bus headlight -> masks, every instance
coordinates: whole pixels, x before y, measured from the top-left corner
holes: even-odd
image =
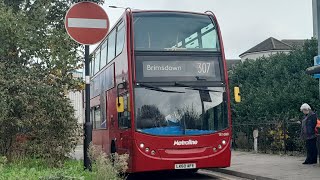
[[[141,150],[142,149],[144,148],[144,144],[142,142],[140,145]]]
[[[155,155],[156,154],[155,150],[152,150],[151,153],[151,155]]]
[[[215,152],[218,150],[214,147],[213,150]]]
[[[222,142],[222,145],[226,145],[226,141],[224,139]]]
[[[220,145],[218,145],[218,149],[222,149],[222,146]]]

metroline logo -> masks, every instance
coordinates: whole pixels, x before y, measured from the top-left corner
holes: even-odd
[[[198,143],[198,141],[196,140],[190,140],[186,141],[182,140],[178,141],[180,140],[175,140],[173,144],[174,145],[179,145],[177,146],[184,145],[197,145]]]

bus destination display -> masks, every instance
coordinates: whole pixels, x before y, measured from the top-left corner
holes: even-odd
[[[216,77],[214,63],[213,61],[144,61],[143,64],[143,76],[146,77],[197,77],[195,76],[204,77]]]

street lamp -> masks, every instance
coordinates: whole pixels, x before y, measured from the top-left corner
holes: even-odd
[[[134,9],[129,7],[125,7],[110,5],[112,6],[108,6],[109,8],[120,9],[127,9],[136,10],[140,10],[138,9]]]

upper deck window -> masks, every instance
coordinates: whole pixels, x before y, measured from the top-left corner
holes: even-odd
[[[161,12],[142,12],[134,14],[134,40],[135,50],[146,51],[220,51],[218,37],[215,25],[207,15],[203,15],[183,13]]]

